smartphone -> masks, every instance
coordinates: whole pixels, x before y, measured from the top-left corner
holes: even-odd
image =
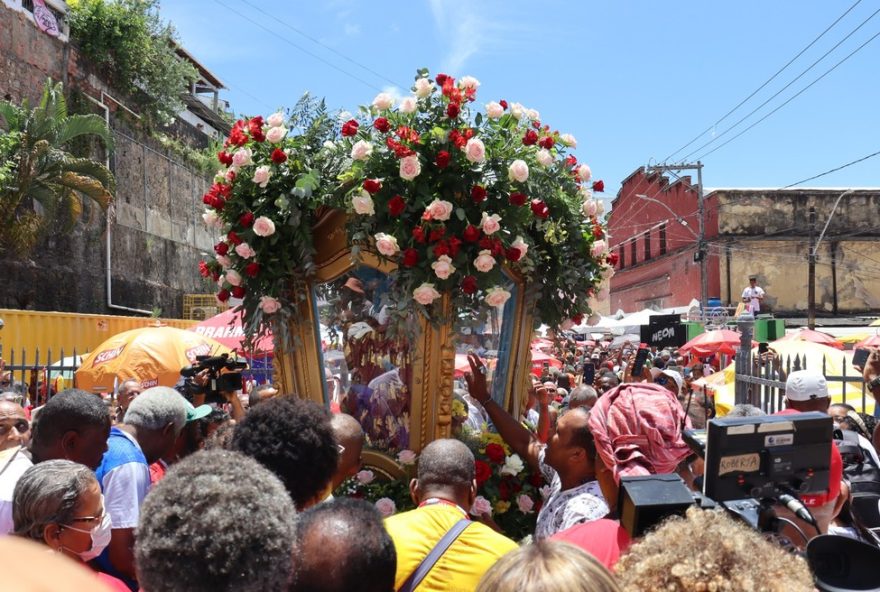
[[[870,350],[865,348],[857,348],[854,353],[852,361],[852,365],[864,369],[865,364],[870,354]]]
[[[631,375],[635,378],[641,376],[643,371],[644,365],[650,352],[645,344],[641,344],[636,354],[633,364]]]
[[[761,354],[767,353],[769,348],[769,344],[766,342],[760,342],[758,346],[758,353]]]
[[[591,386],[595,378],[595,364],[591,362],[585,362],[583,369],[583,383]]]
[[[557,387],[566,389],[566,390],[570,389],[570,379],[568,374],[560,374],[557,379]]]

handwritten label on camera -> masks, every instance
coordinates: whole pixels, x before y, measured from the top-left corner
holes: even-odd
[[[719,471],[719,475],[723,475],[736,472],[738,473],[757,472],[760,467],[760,455],[757,453],[746,454],[722,457],[720,460]]]

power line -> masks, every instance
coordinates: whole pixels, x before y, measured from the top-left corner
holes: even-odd
[[[858,0],[851,6],[805,47],[783,66],[755,90],[719,119],[711,126],[696,136],[686,144],[663,159],[663,163],[673,156],[691,145],[705,134],[711,131],[764,88],[786,69],[817,42],[842,19],[858,5],[863,0]]]
[[[302,52],[345,75],[357,81],[374,90],[381,91],[381,88],[336,65],[317,54],[303,47],[295,42],[254,20],[246,14],[237,10],[226,4],[221,0],[213,0],[218,4],[230,11],[236,14],[243,19],[260,28]]]
[[[703,154],[698,160],[702,160],[707,156],[713,153],[728,144],[753,128],[771,116],[803,93],[837,68],[875,39],[880,36],[880,32],[878,32],[825,72],[808,85],[764,116],[737,134],[720,145]]]
[[[878,151],[858,159],[816,175],[791,184],[784,187],[782,189],[790,188],[801,184],[827,175],[838,171],[876,156],[880,155],[880,151]]]

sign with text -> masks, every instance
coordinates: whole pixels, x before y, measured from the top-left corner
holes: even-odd
[[[641,326],[640,332],[642,342],[654,347],[662,348],[671,347],[678,347],[687,343],[687,327],[682,324],[678,315],[658,315],[650,317],[650,324]]]

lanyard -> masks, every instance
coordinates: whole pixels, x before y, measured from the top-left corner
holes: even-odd
[[[427,499],[420,503],[418,507],[421,508],[427,506],[437,505],[440,504],[450,506],[455,508],[459,510],[466,519],[469,519],[469,516],[467,512],[457,504],[448,500],[434,497]]]

